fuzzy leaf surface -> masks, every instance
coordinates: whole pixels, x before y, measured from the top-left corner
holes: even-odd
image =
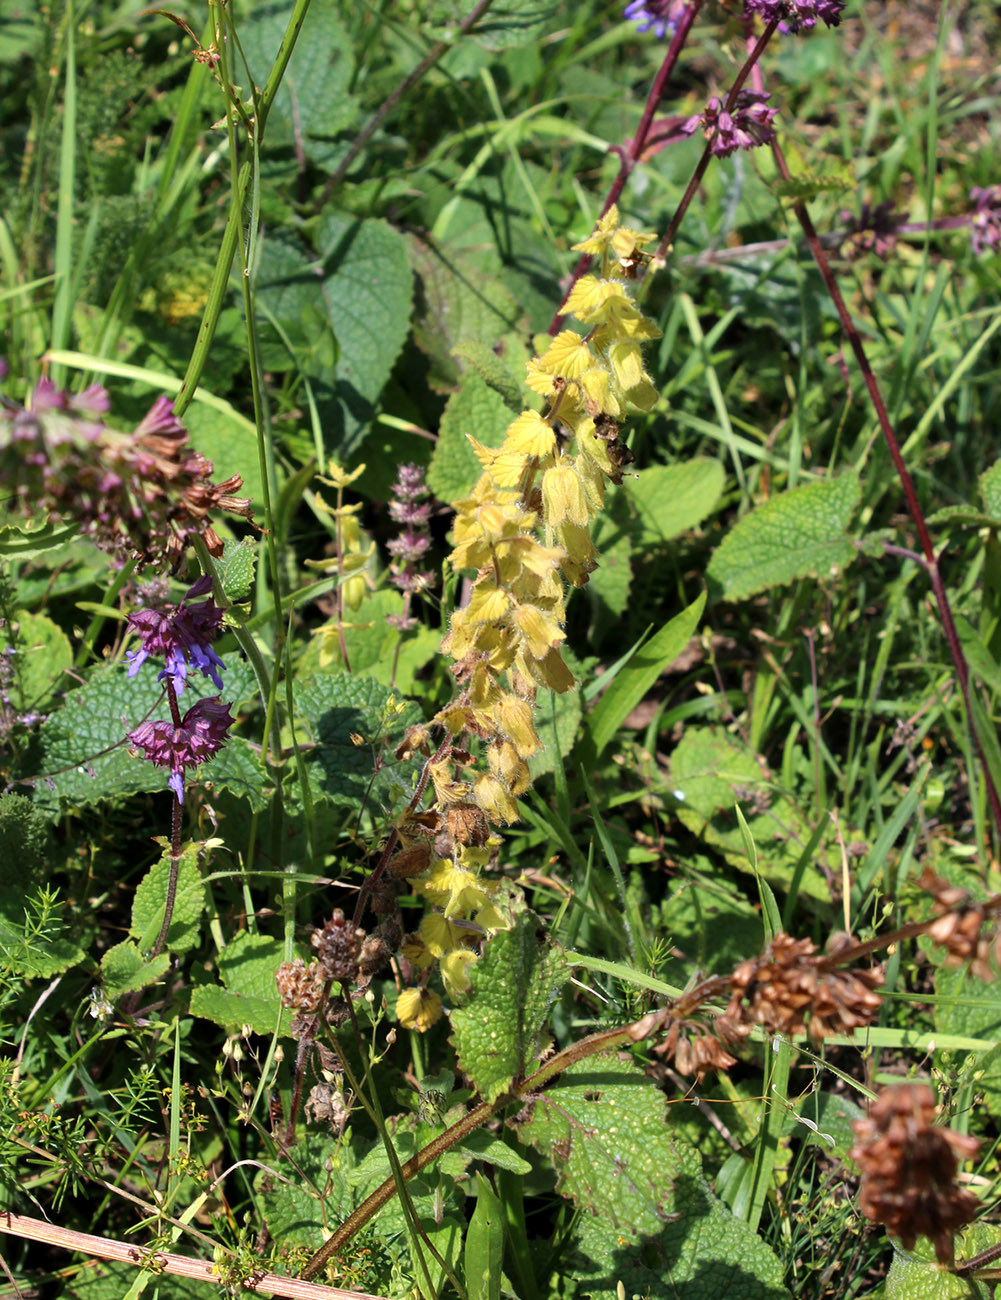
[[[192,1014],[210,1020],[232,1032],[248,1024],[255,1033],[270,1035],[277,1029],[280,1035],[288,1035],[291,1022],[291,1012],[282,1007],[274,975],[284,959],[284,946],[280,940],[243,931],[221,951],[216,961],[223,986],[205,983],[192,989],[190,1008]]]
[[[173,912],[167,938],[167,947],[174,952],[189,950],[198,942],[200,919],[205,906],[205,890],[199,865],[199,844],[188,844],[182,850],[178,865],[177,885]],[[164,919],[164,909],[170,865],[170,846],[166,844],[160,860],[150,870],[136,888],[133,901],[131,932],[141,950],[152,948]]]
[[[763,1241],[712,1194],[703,1176],[698,1151],[671,1133],[664,1095],[637,1065],[607,1054],[572,1066],[536,1099],[529,1119],[517,1126],[521,1138],[552,1160],[560,1176],[559,1189],[583,1211],[574,1222],[568,1270],[595,1300],[613,1300],[620,1282],[628,1294],[641,1294],[653,1300],[719,1300],[780,1300],[787,1295],[780,1263]]]
[[[492,1102],[517,1079],[530,1072],[546,1042],[549,1010],[567,974],[563,954],[541,944],[536,919],[524,911],[511,929],[495,935],[487,945],[483,956],[471,969],[472,990],[463,1007],[452,1011],[453,1041],[462,1068],[484,1099]]]
[[[458,388],[449,399],[441,420],[438,438],[427,474],[428,486],[441,501],[453,501],[466,496],[472,489],[482,473],[482,468],[466,436],[471,435],[486,447],[495,448],[502,444],[512,417],[510,409],[502,396],[473,370],[463,374]]]
[[[356,807],[371,787],[370,797],[391,804],[410,792],[414,763],[395,763],[390,752],[407,727],[422,720],[418,706],[409,703],[400,713],[387,713],[390,690],[372,677],[357,677],[345,673],[331,672],[306,678],[295,687],[299,719],[306,727],[314,744],[304,757],[314,799]],[[373,782],[373,759],[384,736],[386,760]],[[352,737],[360,736],[365,743],[357,745]]]
[[[713,555],[706,573],[718,596],[728,600],[739,600],[768,589],[811,575],[823,578],[833,577],[852,562],[856,551],[846,531],[861,499],[861,485],[856,474],[846,473],[833,478],[799,487],[776,497],[750,512],[736,524]]]

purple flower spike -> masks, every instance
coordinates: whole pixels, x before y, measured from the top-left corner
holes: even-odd
[[[972,248],[975,256],[987,252],[997,252],[1001,247],[1001,185],[986,187],[974,187],[970,192],[970,198],[974,205],[974,209],[970,219]]]
[[[387,541],[387,549],[394,559],[390,567],[390,582],[407,595],[408,602],[403,615],[390,615],[386,621],[403,631],[412,630],[417,621],[409,615],[409,596],[427,589],[434,581],[434,573],[418,569],[418,565],[432,545],[429,529],[431,505],[420,500],[428,495],[423,468],[412,464],[404,464],[399,467],[398,478],[392,489],[393,497],[389,503],[389,513],[392,520],[402,528],[400,535]]]
[[[164,659],[165,665],[158,679],[170,678],[178,695],[183,691],[189,662],[221,690],[222,682],[219,671],[224,665],[209,644],[217,637],[224,613],[211,599],[195,604],[188,603],[192,596],[205,591],[204,579],[200,579],[189,590],[182,602],[175,608],[168,607],[139,609],[128,616],[129,625],[142,635],[141,649],[128,653],[130,678],[135,676],[144,662],[151,654]]]
[[[177,796],[179,802],[183,802],[185,768],[198,766],[213,757],[225,742],[227,730],[233,723],[229,705],[223,705],[218,696],[199,700],[186,713],[177,727],[170,721],[146,721],[130,733],[128,738],[154,765],[171,768],[168,783]]]
[[[689,118],[681,128],[682,133],[690,135],[701,128],[705,138],[710,144],[710,152],[717,156],[725,157],[740,149],[750,149],[769,142],[773,137],[772,123],[777,111],[767,106],[768,94],[741,90],[732,111],[728,112],[719,98],[710,99],[704,111]]]
[[[663,39],[675,32],[687,0],[632,0],[626,5],[623,16],[626,21],[638,21],[638,32],[652,32],[656,37]]]

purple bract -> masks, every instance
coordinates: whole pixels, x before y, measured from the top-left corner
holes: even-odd
[[[226,732],[233,722],[229,705],[223,705],[218,696],[199,700],[184,714],[179,727],[171,721],[146,721],[127,736],[154,765],[171,768],[168,783],[177,796],[179,802],[183,802],[185,768],[199,766],[214,756],[226,740]]]

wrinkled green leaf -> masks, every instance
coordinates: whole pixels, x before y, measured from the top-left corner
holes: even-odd
[[[563,954],[542,944],[535,916],[526,912],[519,915],[512,929],[495,935],[486,946],[484,954],[471,968],[472,990],[463,1006],[452,1011],[453,1039],[461,1067],[485,1099],[492,1102],[515,1080],[531,1071],[547,1041],[548,1012],[567,974]]]
[[[503,397],[474,371],[468,371],[462,377],[458,388],[449,399],[441,420],[439,435],[427,474],[427,482],[435,496],[444,501],[453,501],[468,495],[484,470],[466,436],[470,435],[487,447],[495,448],[501,446],[511,419],[511,412]]]
[[[830,579],[853,561],[856,551],[846,531],[861,498],[861,486],[856,474],[846,473],[834,478],[798,487],[763,504],[737,522],[712,557],[706,573],[716,596],[728,600],[740,600],[756,593],[810,575]]]
[[[256,564],[256,545],[250,538],[226,541],[223,555],[218,564],[218,571],[227,598],[234,603],[245,600],[249,594],[253,584]]]
[[[719,1300],[779,1300],[786,1295],[780,1263],[760,1238],[713,1195],[703,1176],[698,1152],[671,1132],[664,1095],[636,1063],[613,1056],[599,1056],[572,1066],[533,1101],[529,1118],[517,1125],[520,1136],[553,1162],[560,1176],[559,1189],[580,1208],[569,1242],[571,1272],[595,1300],[613,1300],[620,1281],[628,1295],[641,1294],[653,1300]]]
[[[147,960],[134,940],[128,939],[109,949],[102,958],[101,965],[103,987],[107,997],[114,1001],[126,993],[136,991],[153,984],[163,978],[172,960],[168,951],[161,952],[155,959]]]
[[[195,947],[199,937],[199,925],[206,900],[199,860],[201,844],[188,844],[183,849],[179,860],[176,893],[170,928],[167,937],[167,947],[175,953]],[[164,909],[170,864],[170,847],[166,844],[162,857],[150,870],[136,888],[133,901],[131,932],[142,951],[151,948],[159,933],[164,917]]]
[[[199,985],[192,990],[190,1014],[213,1021],[233,1033],[248,1025],[256,1034],[269,1035],[276,1031],[284,1036],[290,1033],[291,1013],[282,1007],[275,980],[277,969],[284,959],[284,946],[281,940],[242,931],[218,955],[217,964],[222,986],[210,984]]]

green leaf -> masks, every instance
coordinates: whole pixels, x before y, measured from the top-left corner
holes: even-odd
[[[415,689],[415,673],[437,656],[441,638],[440,630],[420,627],[404,634],[389,622],[390,617],[401,616],[404,606],[403,594],[393,588],[386,587],[367,593],[357,611],[346,607],[341,627],[352,675],[373,677],[387,687],[392,683],[399,692],[410,693]],[[305,675],[318,668],[325,673],[344,672],[337,622],[333,621],[317,631],[299,662],[298,670]]]
[[[105,993],[113,1002],[126,993],[136,991],[156,983],[166,974],[171,958],[169,952],[164,951],[151,961],[145,958],[134,940],[128,939],[107,950],[101,960],[102,981]]]
[[[856,474],[846,473],[834,478],[796,488],[761,505],[738,522],[713,555],[707,571],[715,596],[735,601],[808,575],[831,578],[850,564],[857,553],[846,530],[861,498],[861,486]]]
[[[469,434],[487,447],[495,448],[501,445],[511,421],[511,412],[503,397],[473,370],[463,374],[457,389],[448,400],[440,424],[438,437],[427,474],[427,483],[436,497],[443,501],[455,501],[467,495],[472,489],[482,473],[482,468],[468,440]]]
[[[308,158],[321,165],[328,165],[339,152],[332,139],[351,126],[358,112],[354,99],[347,93],[353,72],[352,43],[340,20],[336,0],[313,0],[268,118],[264,139],[265,151],[301,149]],[[294,6],[290,3],[273,3],[257,6],[240,25],[240,43],[255,81],[262,89],[278,51]],[[238,83],[246,80],[242,68],[235,73]]]
[[[265,368],[282,371],[298,368],[313,376],[332,376],[338,353],[336,333],[327,315],[321,274],[315,258],[308,256],[294,235],[279,231],[266,237],[261,246],[258,266],[254,275],[255,298],[261,318],[259,323],[261,363]]]
[[[718,460],[700,457],[683,463],[641,470],[635,477],[624,478],[622,486],[636,514],[635,542],[641,546],[655,545],[670,540],[695,527],[715,509],[723,490],[725,479],[724,467]]]
[[[525,408],[528,395],[525,385],[519,377],[514,375],[503,359],[486,343],[479,341],[467,341],[456,346],[452,351],[452,355],[467,362],[486,384],[501,396],[511,413],[518,416]]]
[[[996,521],[1001,522],[1001,460],[998,460],[979,476],[978,482],[985,513]]]
[[[276,1031],[283,1036],[290,1035],[291,1011],[282,1007],[274,977],[285,956],[282,940],[242,931],[219,953],[217,964],[224,987],[206,984],[192,989],[190,1009],[192,1015],[211,1020],[231,1032],[238,1032],[246,1024],[257,1034],[270,1035]]]
[[[991,1288],[977,1283],[973,1277],[959,1277],[937,1265],[931,1244],[924,1238],[919,1238],[912,1252],[895,1251],[886,1282],[885,1300],[987,1300]],[[999,1232],[995,1225],[977,1223],[972,1225],[956,1236],[956,1261],[970,1258],[999,1243]]]
[[[516,1174],[523,1175],[530,1173],[533,1166],[505,1142],[482,1129],[477,1129],[464,1141],[454,1149],[471,1159],[476,1159]]]
[[[73,650],[67,635],[45,614],[19,610],[15,612],[13,628],[5,624],[0,627],[0,655],[6,645],[13,648],[12,665],[13,673],[10,691],[11,701],[18,712],[41,710],[54,693],[69,684],[63,676],[73,665]]]
[[[453,1039],[461,1067],[486,1101],[493,1101],[517,1079],[525,1076],[534,1066],[546,1043],[549,1010],[567,974],[562,953],[541,943],[536,918],[525,911],[518,916],[512,929],[495,935],[486,946],[484,955],[471,970],[472,990],[464,1006],[452,1011]]]
[[[535,722],[537,734],[543,746],[528,762],[533,781],[540,776],[553,771],[558,763],[564,763],[573,748],[582,715],[581,693],[578,686],[558,694],[545,687],[538,689],[535,706]],[[564,657],[569,661],[569,653]]]
[[[188,950],[198,944],[199,926],[206,899],[198,857],[205,846],[191,842],[183,848],[179,861],[175,901],[166,946],[175,953]],[[131,932],[141,951],[153,947],[163,921],[171,854],[169,844],[165,844],[163,855],[137,886],[133,900]]]
[[[563,7],[557,0],[500,0],[472,27],[471,40],[491,50],[510,49],[530,44],[541,36],[547,25]],[[433,26],[441,28],[441,34],[446,38],[455,35],[457,24],[473,7],[470,0],[457,5],[450,0],[438,0],[431,7],[426,21]]]
[[[521,332],[522,312],[518,302],[499,280],[501,265],[496,252],[450,247],[447,255],[432,244],[411,236],[407,242],[408,257],[420,280],[422,291],[413,331],[416,342],[432,360],[428,382],[436,391],[451,392],[459,382],[460,372],[454,353],[461,344],[476,343],[495,349],[513,374],[528,358]]]
[[[654,1300],[719,1300],[778,1300],[786,1296],[781,1265],[769,1248],[713,1195],[702,1175],[699,1153],[671,1131],[664,1094],[637,1064],[615,1056],[599,1056],[575,1064],[535,1099],[528,1119],[517,1125],[520,1136],[552,1161],[560,1176],[559,1190],[584,1211],[575,1218],[565,1268],[594,1300],[613,1300],[620,1284],[628,1295],[640,1294]]]
[[[703,592],[692,604],[672,619],[652,637],[644,643],[623,667],[590,714],[587,721],[585,761],[591,762],[601,754],[627,716],[649,691],[662,673],[678,656],[687,645],[697,626],[705,604],[706,596]]]
[[[240,602],[247,598],[253,585],[256,563],[256,544],[249,537],[238,540],[232,539],[225,543],[224,553],[217,566],[219,575],[227,598],[232,602]]]
[[[758,856],[757,873],[772,886],[787,887],[794,876],[802,847],[808,843],[813,832],[794,803],[764,781],[762,770],[753,756],[737,747],[724,732],[707,727],[689,727],[671,755],[671,781],[677,792],[676,814],[686,827],[707,844],[722,851],[732,865],[743,871],[752,871],[734,807],[740,801]],[[812,861],[805,867],[799,887],[800,893],[828,903],[831,889],[820,870]],[[826,850],[823,846],[814,857],[821,857]],[[832,868],[837,861],[836,853],[832,858]]]
[[[323,296],[327,317],[339,341],[340,351],[333,388],[317,392],[327,452],[343,462],[363,439],[375,417],[375,405],[409,333],[413,290],[413,280],[403,236],[385,221],[373,219],[360,220],[347,214],[331,211],[319,223],[314,234],[324,267]]]
[[[388,704],[393,692],[373,678],[334,672],[307,678],[296,685],[295,695],[299,718],[314,743],[304,757],[314,799],[356,807],[367,797],[386,806],[410,795],[416,762],[396,763],[387,760],[406,727],[423,720],[419,709],[412,703],[397,712],[400,701],[392,707]],[[374,759],[378,750],[385,758],[373,782]],[[355,736],[368,743],[355,744]]]
[[[503,1207],[499,1198],[482,1175],[476,1175],[476,1205],[469,1224],[464,1249],[464,1278],[468,1300],[500,1300],[505,1218]]]

